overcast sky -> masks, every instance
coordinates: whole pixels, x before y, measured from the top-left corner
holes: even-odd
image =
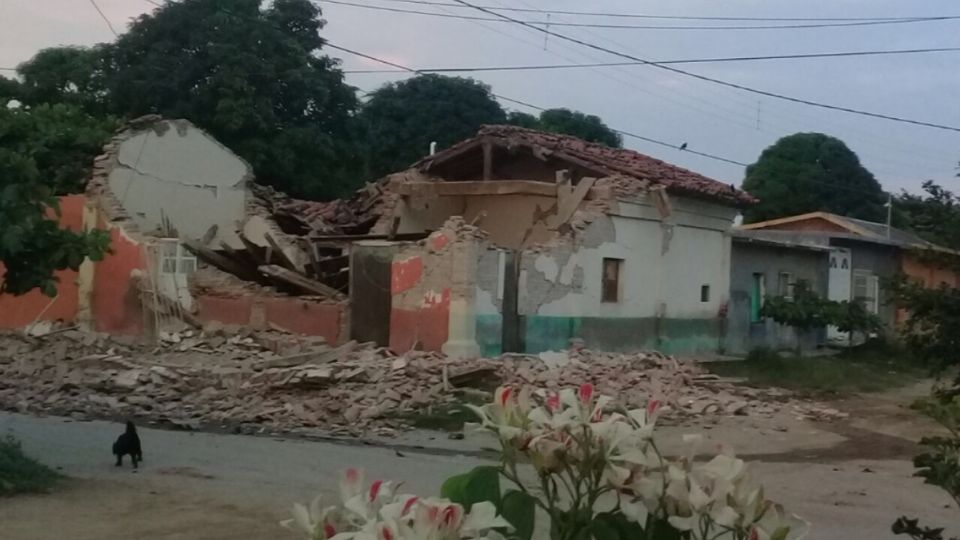
[[[496,93],[545,107],[567,107],[600,116],[612,127],[745,163],[754,162],[761,151],[782,136],[799,131],[821,131],[844,139],[888,190],[917,190],[924,179],[932,179],[960,192],[960,180],[953,179],[960,156],[960,134],[817,109],[718,86],[646,66],[470,74],[492,86]],[[685,70],[745,85],[815,101],[952,126],[960,126],[960,51],[933,54],[710,64],[678,65]],[[322,34],[332,43],[417,68],[461,67],[622,61],[616,57],[549,37],[544,48],[544,34],[508,23],[481,22],[376,11],[321,2],[327,24]],[[653,30],[553,27],[554,31],[651,60],[960,46],[960,19],[906,24],[787,30]],[[886,17],[960,15],[957,0],[675,0],[469,0],[478,4],[570,10],[693,16],[766,17]],[[0,0],[0,67],[14,67],[42,48],[59,45],[88,45],[112,39],[112,34],[89,0]],[[629,138],[626,145],[655,157],[684,166],[726,182],[740,183],[744,168]],[[156,8],[145,0],[96,0],[118,31],[123,31],[132,17]],[[628,24],[751,24],[739,23],[590,18],[554,15],[551,22],[587,22]],[[487,17],[476,11],[396,3],[388,0],[348,0],[356,3]],[[408,75],[404,74],[350,74],[347,81],[364,91]],[[331,50],[347,70],[383,68],[373,62]],[[516,19],[543,20],[543,15],[511,13]],[[506,102],[508,108],[525,110]]]

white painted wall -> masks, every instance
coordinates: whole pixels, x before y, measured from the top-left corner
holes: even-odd
[[[183,121],[165,121],[133,135],[120,143],[117,153],[118,163],[109,176],[109,187],[116,198],[143,231],[148,232],[158,229],[164,216],[173,224],[180,236],[200,239],[214,224],[218,230],[213,246],[222,240],[235,247],[240,245],[235,233],[236,223],[245,217],[246,181],[251,178],[250,168],[244,161],[199,129]]]
[[[691,205],[674,197],[673,231],[667,251],[663,250],[664,234],[662,224],[655,209],[639,204],[621,202],[617,214],[595,221],[589,228],[610,227],[604,220],[612,222],[615,238],[593,247],[581,246],[565,262],[556,250],[524,254],[534,258],[533,267],[545,275],[547,280],[562,286],[569,286],[578,267],[583,273],[583,285],[563,297],[540,306],[537,313],[541,315],[599,317],[652,317],[661,313],[667,318],[711,318],[716,316],[729,294],[731,244],[727,232],[736,212],[732,209],[693,201]],[[601,302],[603,258],[616,258],[624,260],[621,279],[621,301],[616,303]],[[532,275],[521,275],[521,298],[530,292]],[[709,301],[701,302],[701,285],[710,286]],[[583,236],[589,238],[592,231],[588,229]]]

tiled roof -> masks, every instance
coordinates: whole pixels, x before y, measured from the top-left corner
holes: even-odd
[[[463,147],[485,137],[508,139],[512,146],[520,145],[543,148],[564,154],[604,169],[633,178],[665,186],[668,191],[719,200],[738,205],[758,202],[753,196],[735,187],[681,167],[673,165],[629,149],[613,148],[583,140],[572,136],[538,131],[515,126],[501,125],[485,125],[479,131],[476,138],[464,141],[420,162],[443,160],[444,154],[453,154]]]

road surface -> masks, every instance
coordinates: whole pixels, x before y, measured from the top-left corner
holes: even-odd
[[[119,423],[72,421],[60,418],[37,418],[0,412],[0,433],[10,432],[21,440],[28,454],[59,468],[72,479],[54,494],[0,500],[0,521],[3,539],[20,540],[202,539],[295,538],[276,526],[294,502],[310,500],[315,494],[335,490],[338,471],[350,466],[364,467],[369,477],[383,477],[405,482],[405,492],[435,495],[444,479],[484,462],[481,454],[455,455],[447,451],[423,451],[273,438],[140,429],[145,461],[138,473],[114,467],[109,445],[123,429]],[[916,515],[933,525],[957,524],[959,514],[944,494],[912,477],[913,467],[905,460],[843,460],[815,463],[798,461],[794,455],[780,463],[775,454],[752,466],[772,497],[813,523],[812,540],[873,540],[893,537],[888,526],[900,514]]]

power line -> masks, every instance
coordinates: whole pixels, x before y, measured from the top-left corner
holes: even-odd
[[[720,16],[688,16],[645,14],[637,14],[617,12],[600,12],[570,11],[546,9],[522,8],[486,5],[488,6],[477,6],[497,11],[503,11],[550,14],[621,18],[655,19],[666,20],[738,21],[802,22],[821,21],[830,22],[853,21],[900,21],[924,19],[937,19],[942,16],[888,17],[742,17]],[[399,3],[451,7],[464,9],[466,7],[459,4],[426,0],[381,0]]]
[[[421,71],[390,61],[357,51],[336,45],[326,40],[324,46],[386,65],[412,73],[423,74]],[[621,135],[675,150],[679,150],[681,146],[631,132],[610,128]],[[695,150],[688,147],[683,149],[683,152],[746,168],[747,164],[739,161]],[[498,99],[539,111],[544,111],[548,109],[525,101],[498,94],[491,94]],[[231,11],[220,8],[220,11],[236,17],[247,18]],[[144,0],[159,7],[165,7],[153,0]]]
[[[925,17],[887,20],[886,19],[848,22],[813,23],[795,24],[763,25],[729,25],[719,26],[675,25],[647,25],[592,23],[564,22],[517,20],[528,25],[590,28],[648,30],[767,30],[804,29],[838,27],[855,27],[942,21],[960,19],[960,15],[956,16]],[[357,3],[343,0],[321,0],[327,3],[380,11],[421,15],[466,20],[471,20],[495,22],[510,22],[501,18],[489,17],[481,17],[419,10]],[[481,8],[486,11],[490,11],[504,8]],[[493,15],[501,16],[497,12]]]
[[[798,59],[829,58],[930,53],[943,52],[955,52],[960,51],[960,47],[946,47],[938,48],[844,52],[735,57],[662,60],[651,61],[652,63],[669,65],[674,64],[713,63]],[[625,62],[594,63],[580,64],[562,64],[507,66],[419,69],[421,73],[469,72],[512,71],[546,70],[579,68],[614,67],[641,65],[645,62]],[[395,73],[397,70],[347,70],[343,73],[359,74],[376,73]]]
[[[499,17],[548,35],[586,47],[664,70],[715,84],[769,97],[810,106],[892,121],[956,132],[960,132],[960,128],[956,127],[866,111],[823,103],[758,89],[744,85],[702,75],[665,65],[617,51],[533,25],[492,11],[486,8],[478,7],[463,0],[454,0],[462,4]]]
[[[337,50],[409,72],[420,74],[424,74],[419,70],[402,65],[397,63],[333,44],[328,41],[324,46]],[[622,135],[676,150],[680,149],[679,145],[674,144],[622,130],[611,128],[614,131]],[[747,164],[742,162],[707,153],[686,148],[681,151],[703,157],[739,166],[747,166]],[[516,99],[507,97],[499,94],[492,93],[493,96],[503,101],[520,105],[539,111],[545,111],[547,108]]]
[[[104,21],[108,27],[115,37],[119,37],[119,35],[108,18],[106,16],[97,3],[96,0],[89,0],[100,16]]]

